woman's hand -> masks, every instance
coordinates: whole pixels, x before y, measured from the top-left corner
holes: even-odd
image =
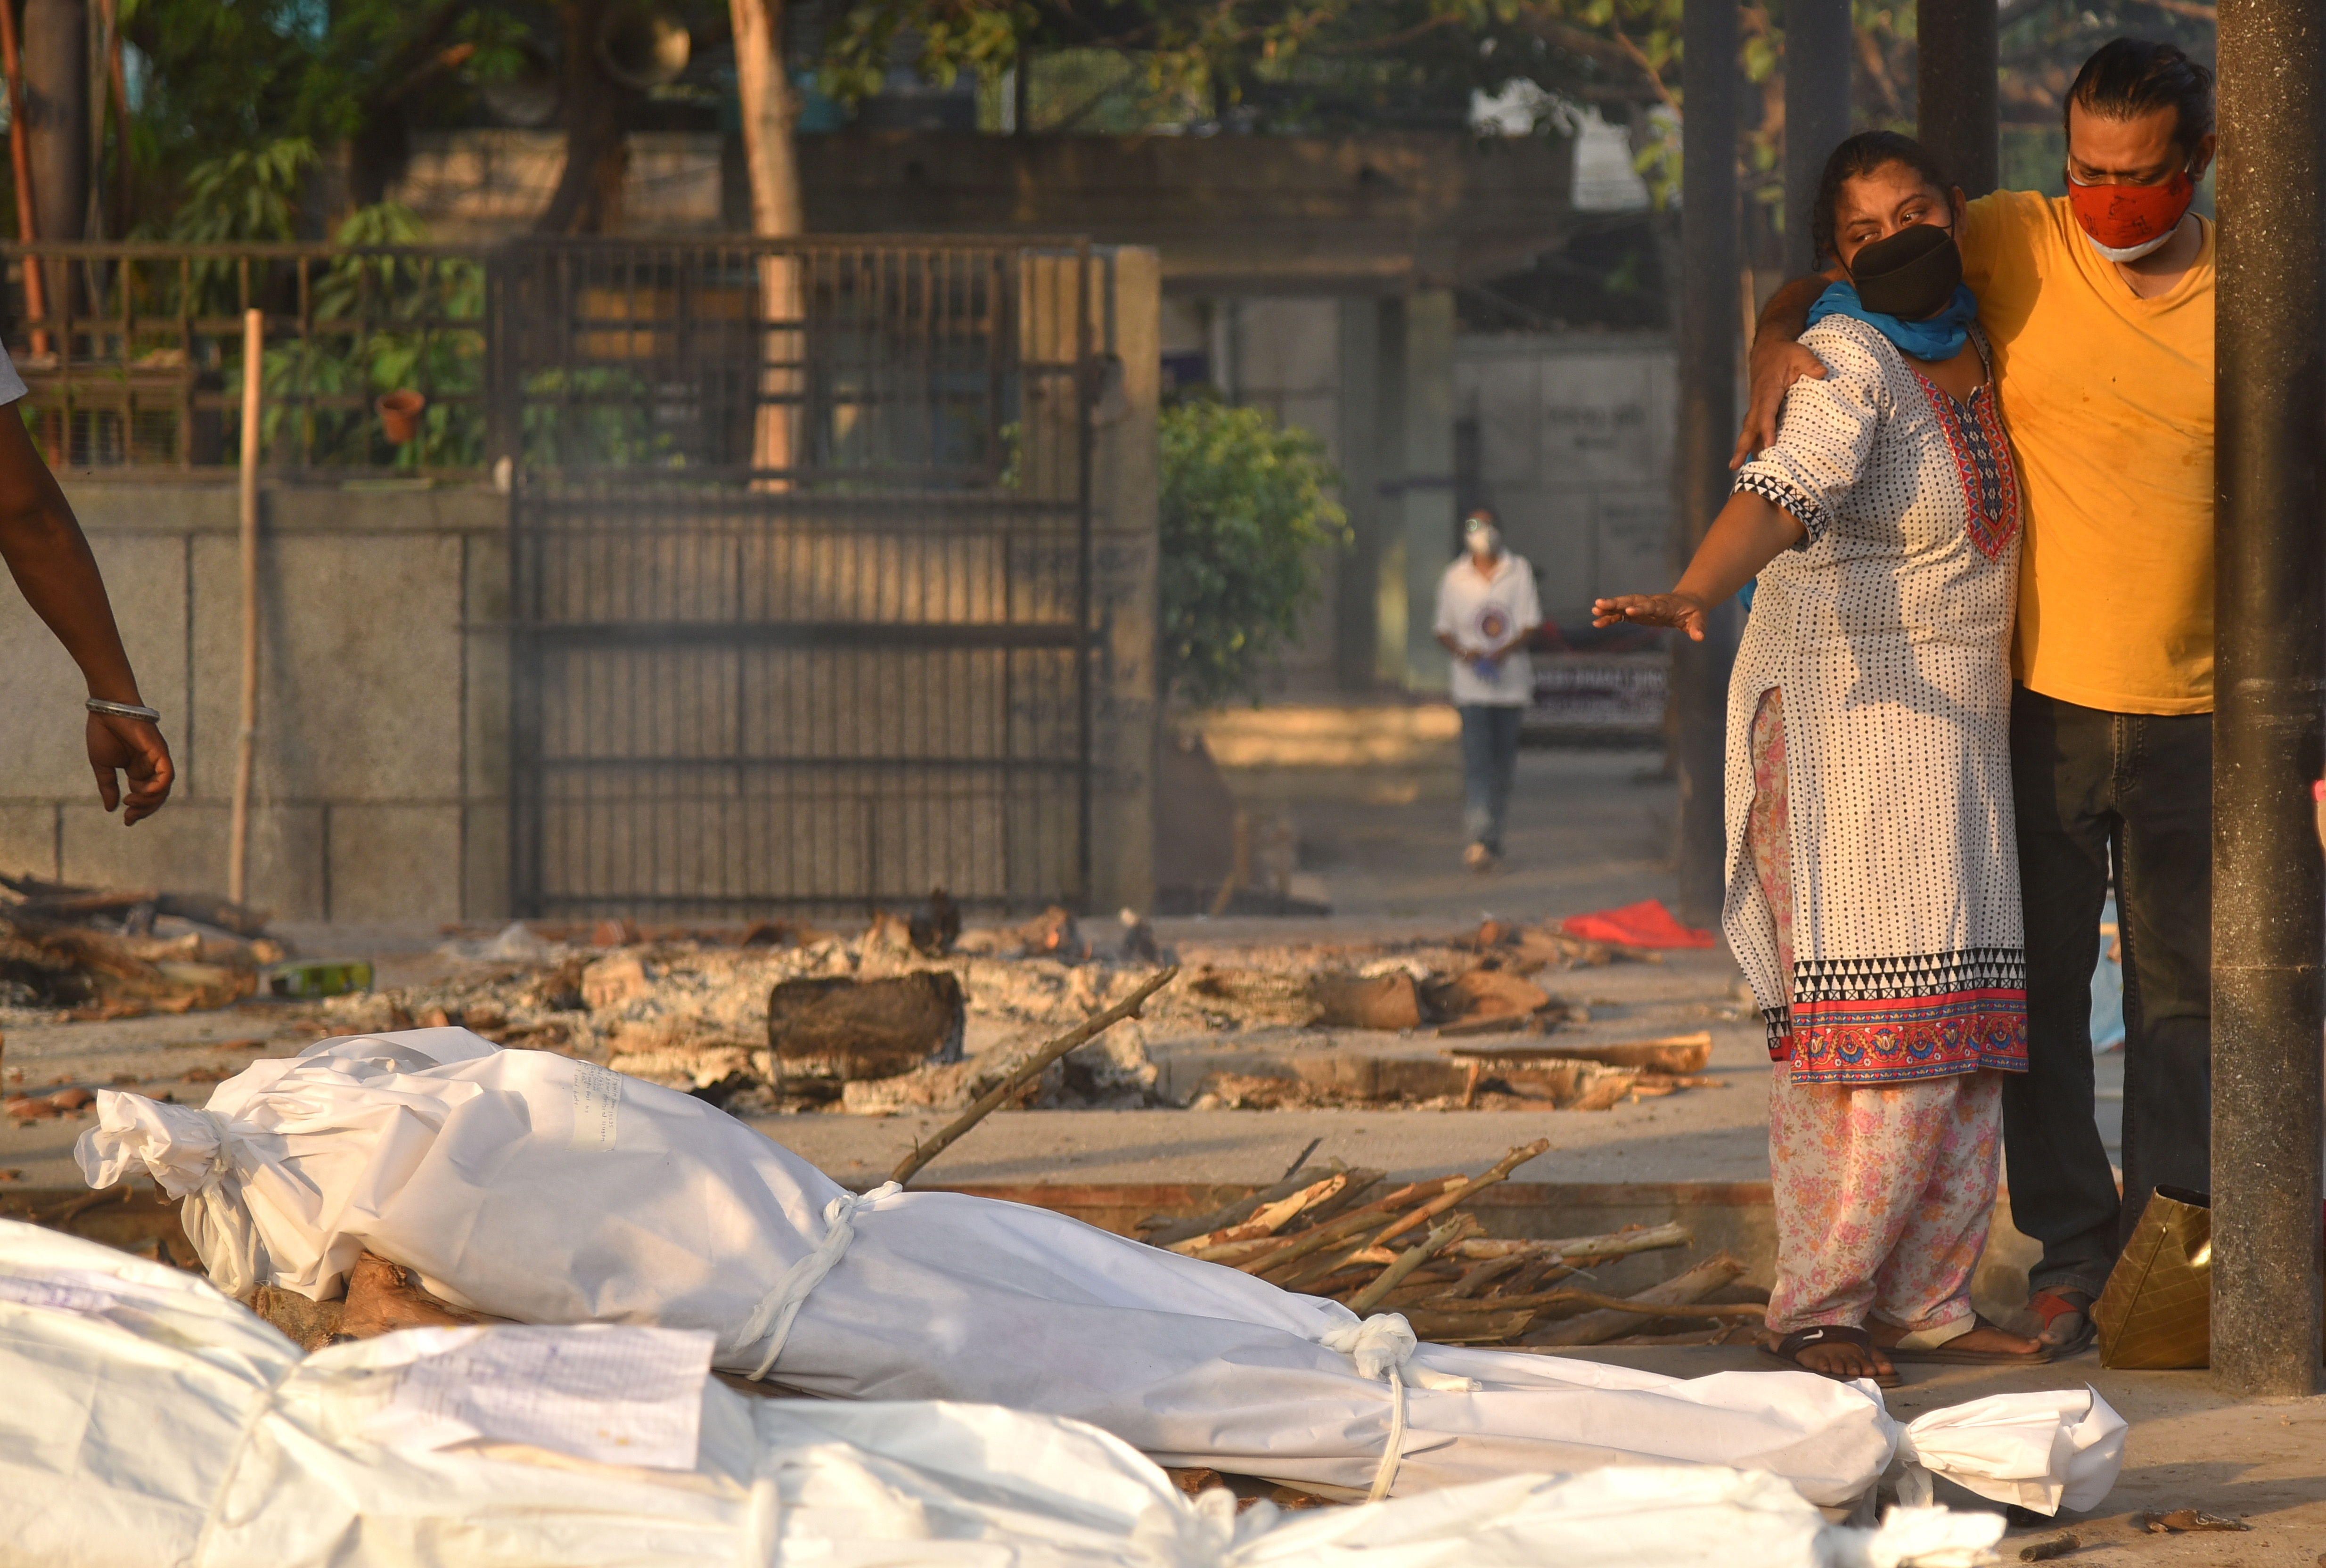
[[[1694,596],[1676,592],[1658,595],[1635,595],[1596,599],[1593,608],[1593,626],[1602,628],[1623,623],[1673,627],[1685,631],[1691,640],[1703,641],[1706,634],[1706,617],[1710,606]]]

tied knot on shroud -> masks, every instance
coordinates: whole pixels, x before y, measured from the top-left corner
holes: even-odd
[[[768,1347],[750,1377],[753,1381],[764,1379],[773,1367],[807,1297],[840,1262],[852,1239],[854,1217],[859,1209],[903,1192],[902,1184],[891,1180],[859,1194],[845,1193],[830,1201],[823,1209],[827,1229],[815,1249],[793,1265],[746,1320],[734,1343],[738,1350],[768,1335]]]
[[[164,1104],[133,1094],[101,1090],[97,1096],[98,1124],[76,1140],[75,1158],[90,1187],[99,1189],[116,1184],[139,1170],[151,1175],[169,1199],[186,1201],[180,1220],[213,1283],[224,1294],[239,1299],[248,1296],[269,1273],[264,1246],[242,1193],[242,1168],[256,1164],[247,1141],[258,1129],[205,1109]]]
[[[1409,1382],[1434,1392],[1471,1392],[1480,1387],[1473,1379],[1417,1369],[1409,1373],[1408,1365],[1418,1346],[1418,1338],[1405,1317],[1398,1313],[1378,1313],[1326,1331],[1318,1341],[1324,1348],[1350,1356],[1360,1376],[1389,1383],[1391,1403],[1390,1433],[1367,1500],[1379,1502],[1388,1496],[1398,1474],[1406,1429],[1406,1388]]]

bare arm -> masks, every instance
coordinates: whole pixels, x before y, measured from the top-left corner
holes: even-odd
[[[1776,441],[1779,418],[1785,393],[1797,379],[1824,377],[1827,368],[1815,354],[1800,347],[1797,340],[1806,327],[1810,308],[1830,283],[1846,278],[1838,269],[1790,281],[1772,296],[1758,320],[1748,366],[1749,407],[1729,466],[1734,470]]]
[[[1783,550],[1803,538],[1805,529],[1796,517],[1757,494],[1740,492],[1733,494],[1713,524],[1676,588],[1669,594],[1617,597],[1595,600],[1594,626],[1603,627],[1624,622],[1682,628],[1692,640],[1704,640],[1707,612],[1735,593]]]
[[[50,628],[81,671],[89,697],[144,706],[94,556],[69,504],[14,408],[0,406],[0,555],[30,607]],[[127,775],[126,824],[133,824],[160,809],[170,793],[175,773],[166,743],[154,724],[121,716],[89,714],[85,727],[88,753],[104,805],[109,812],[122,803],[118,772]]]

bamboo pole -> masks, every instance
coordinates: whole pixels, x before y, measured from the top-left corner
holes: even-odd
[[[240,688],[240,718],[229,840],[228,899],[237,905],[246,903],[249,822],[259,697],[258,470],[263,378],[264,320],[261,311],[253,308],[245,312],[240,455],[240,551],[243,640]]]
[[[926,1144],[918,1143],[893,1171],[889,1179],[902,1186],[946,1148],[1033,1081],[1048,1065],[1125,1018],[1138,1016],[1144,1001],[1177,976],[1177,966],[1168,966],[1149,977],[1128,997],[1047,1044],[1020,1063],[1006,1079]]]
[[[0,68],[5,68],[11,119],[9,134],[11,162],[14,183],[20,244],[37,243],[39,234],[30,162],[29,132],[16,19],[10,0],[0,0]],[[36,320],[46,320],[45,275],[40,263],[29,257],[23,261],[26,311]],[[49,353],[48,333],[42,329],[33,333],[32,348],[35,357]]]

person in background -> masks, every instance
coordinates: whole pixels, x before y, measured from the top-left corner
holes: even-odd
[[[1437,640],[1452,654],[1451,693],[1460,716],[1465,785],[1465,865],[1479,872],[1493,869],[1503,854],[1507,807],[1513,790],[1521,721],[1532,696],[1532,670],[1524,645],[1542,621],[1532,570],[1527,561],[1503,549],[1494,513],[1476,507],[1463,519],[1465,552],[1448,566],[1439,584],[1434,626]]]
[[[1780,1359],[1835,1378],[1894,1381],[1899,1359],[1999,1365],[2042,1363],[2048,1351],[1978,1317],[1969,1294],[1996,1207],[2004,1087],[2027,1062],[2020,890],[2012,826],[2007,646],[2021,545],[2021,487],[1957,246],[1963,197],[1921,144],[1892,132],[1867,132],[1841,142],[1827,162],[1812,212],[1817,245],[1845,274],[1818,299],[1801,345],[1819,355],[1828,375],[1795,386],[1776,440],[1741,470],[1733,494],[1671,593],[1596,600],[1594,623],[1672,626],[1701,640],[1707,613],[1758,573],[1761,585],[1734,665],[1726,726],[1727,882],[1722,926],[1765,1017],[1774,1069],[1768,1103],[1778,1265],[1766,1319]]]
[[[156,710],[144,705],[92,552],[64,495],[27,431],[16,405],[29,392],[4,349],[0,351],[0,554],[21,593],[78,666],[86,684],[85,746],[102,804],[108,813],[123,806],[123,824],[132,826],[162,808],[172,789],[175,770]]]
[[[1965,274],[1993,345],[2001,407],[2022,466],[2027,537],[2016,611],[2010,744],[2025,921],[2029,1069],[2004,1090],[2007,1171],[2014,1224],[2043,1246],[2030,1287],[2045,1342],[2065,1356],[2091,1343],[2093,1304],[2156,1185],[2210,1190],[2210,892],[2214,644],[2215,236],[2191,203],[2217,149],[2212,74],[2172,44],[2117,38],[2089,58],[2065,97],[2066,196],[2002,190],[1968,203],[1959,234]],[[2122,1198],[2096,1118],[2089,995],[2112,861],[2118,894],[2126,1035]],[[1827,369],[1797,339],[1811,305],[1838,274],[1792,282],[1769,302],[1752,351],[1752,400],[1736,460],[1772,444],[1786,389]]]

